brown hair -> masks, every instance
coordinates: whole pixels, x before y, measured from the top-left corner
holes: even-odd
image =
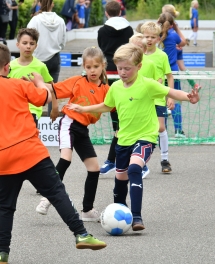
[[[106,4],[105,10],[110,17],[116,17],[120,15],[121,8],[120,3],[114,0],[111,1]]]
[[[139,23],[136,28],[137,29],[135,29],[137,33],[141,33],[141,26],[145,23]]]
[[[105,57],[101,49],[97,47],[89,47],[85,49],[84,49],[82,57],[83,62],[83,66],[84,66],[87,58],[90,57],[98,60],[99,63],[107,65],[107,62]],[[100,77],[99,77],[102,82],[108,83],[108,81],[106,71],[107,70],[103,69]]]
[[[166,12],[161,14],[158,20],[158,23],[162,24],[161,25],[161,30],[162,28],[161,34],[161,38],[159,42],[159,45],[161,45],[161,43],[166,39],[168,32],[168,31],[174,23],[174,18],[170,13]]]
[[[6,64],[10,62],[11,58],[11,55],[9,50],[7,46],[3,44],[0,43],[0,69],[2,69]]]
[[[41,7],[40,8],[39,12],[37,13],[45,12],[49,12],[52,8],[52,6],[53,0],[40,0]]]
[[[20,40],[23,35],[27,35],[31,37],[35,42],[36,40],[36,44],[38,42],[39,34],[39,32],[34,28],[23,28],[19,30],[17,36],[17,42],[20,42]]]
[[[130,61],[136,66],[140,63],[142,62],[143,54],[143,52],[141,48],[136,45],[133,44],[133,43],[130,43],[123,45],[118,48],[114,54],[113,60],[115,64],[118,62],[127,60]]]

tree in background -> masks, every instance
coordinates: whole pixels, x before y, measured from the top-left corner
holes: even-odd
[[[90,27],[95,26],[102,25],[103,23],[103,18],[102,1],[100,0],[93,0],[92,3],[90,16],[89,25]]]

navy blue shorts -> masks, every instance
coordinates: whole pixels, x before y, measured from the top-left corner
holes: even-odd
[[[177,50],[177,60],[183,60],[183,51],[181,50]]]
[[[116,154],[116,172],[118,173],[122,173],[127,172],[130,161],[131,156],[135,156],[139,158],[145,162],[143,163],[147,163],[150,159],[152,153],[155,147],[155,144],[147,141],[139,140],[136,143],[130,146],[121,146],[117,144],[115,148]]]
[[[168,107],[164,106],[155,105],[157,116],[158,117],[166,117],[167,113],[167,108]]]

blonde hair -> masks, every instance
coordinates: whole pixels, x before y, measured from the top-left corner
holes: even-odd
[[[146,46],[146,41],[143,35],[144,34],[138,33],[134,34],[129,40],[129,43],[132,43],[136,45],[135,43],[139,43],[141,44],[141,48],[143,48],[143,50]]]
[[[82,55],[83,65],[84,67],[87,58],[92,58],[96,59],[99,63],[104,64],[106,69],[107,62],[105,57],[101,49],[97,47],[89,47],[85,49],[84,50]],[[108,81],[106,71],[107,70],[103,69],[101,74],[99,78],[102,82],[108,83]]]
[[[161,28],[160,25],[155,22],[149,21],[145,22],[141,27],[141,33],[144,34],[146,32],[150,32],[157,35],[158,36],[160,36],[161,32]]]
[[[171,14],[172,16],[176,18],[177,17],[178,17],[180,13],[177,11],[176,10],[174,6],[170,4],[167,4],[163,6],[162,9],[163,10],[165,10],[162,12],[167,12]]]
[[[142,62],[143,54],[143,52],[141,48],[136,45],[132,44],[133,43],[130,43],[123,45],[118,48],[114,54],[113,60],[115,64],[118,62],[127,60],[130,61],[136,66],[140,63]]]
[[[191,2],[190,10],[189,15],[191,19],[192,17],[192,10],[195,5],[199,3],[197,2],[199,1],[195,0]]]

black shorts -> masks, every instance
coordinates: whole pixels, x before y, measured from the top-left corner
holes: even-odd
[[[59,135],[60,149],[66,148],[70,148],[71,150],[75,149],[81,160],[83,161],[88,158],[97,157],[93,146],[89,136],[89,131],[87,127],[72,119],[66,115],[60,119],[59,126]]]
[[[168,107],[164,106],[155,105],[157,116],[158,117],[167,117],[167,108]]]

